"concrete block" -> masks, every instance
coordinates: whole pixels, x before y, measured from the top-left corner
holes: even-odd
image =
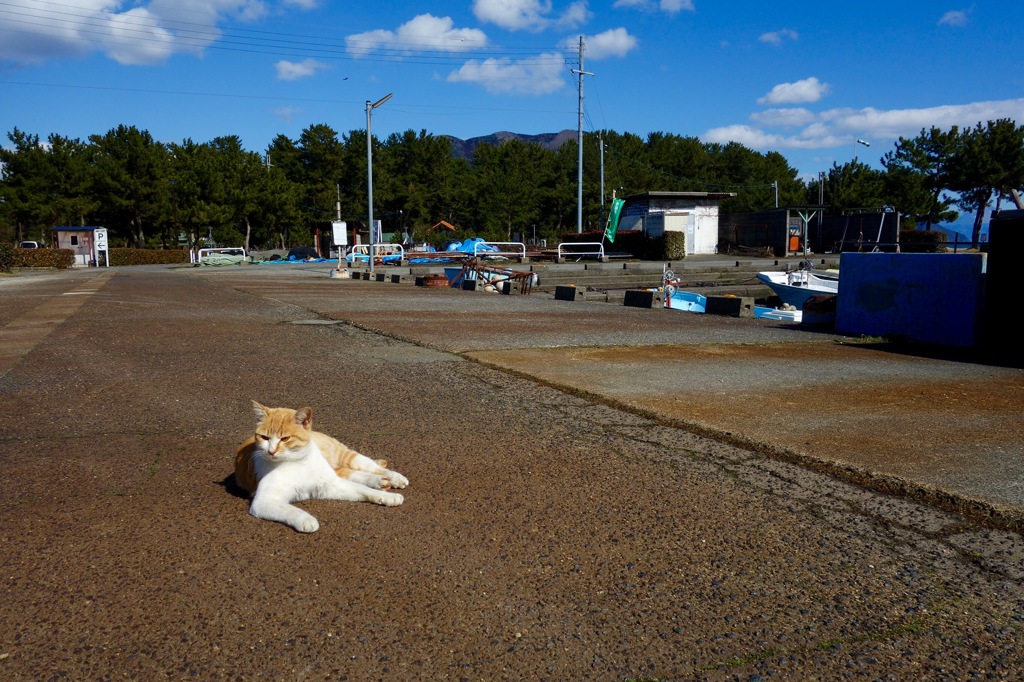
[[[478,290],[478,285],[479,281],[476,279],[463,279],[461,283],[461,289],[465,291],[474,291]]]
[[[707,296],[706,301],[705,310],[706,314],[710,314],[737,317],[754,317],[754,299],[750,297],[726,296]]]
[[[623,305],[631,307],[650,308],[661,307],[663,298],[662,292],[650,290],[626,290],[624,296]]]
[[[501,294],[508,295],[516,295],[520,294],[520,287],[517,282],[507,281],[498,283],[498,290]]]
[[[376,272],[375,271],[374,276],[375,281],[379,282],[383,282],[386,281],[386,274],[381,272]]]
[[[569,285],[557,285],[555,291],[555,299],[565,301],[574,301],[585,300],[585,293],[583,288]]]

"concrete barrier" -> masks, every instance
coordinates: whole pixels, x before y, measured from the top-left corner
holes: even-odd
[[[705,310],[706,314],[746,318],[745,317],[754,317],[754,299],[750,297],[724,296],[707,296],[706,301]]]
[[[627,290],[624,296],[623,305],[631,307],[651,308],[661,306],[663,300],[661,292],[650,290]]]
[[[569,285],[557,285],[555,291],[555,299],[565,301],[577,301],[584,300],[584,290],[578,287]]]

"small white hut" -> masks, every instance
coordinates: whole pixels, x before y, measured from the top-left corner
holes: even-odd
[[[640,230],[648,237],[657,237],[672,231],[685,233],[685,254],[713,254],[717,251],[719,207],[721,199],[735,197],[736,193],[722,192],[687,192],[654,191],[626,196],[618,230]]]

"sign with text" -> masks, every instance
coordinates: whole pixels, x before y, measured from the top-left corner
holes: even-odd
[[[348,244],[347,235],[347,223],[343,221],[336,221],[332,223],[332,237],[334,246],[343,246]]]

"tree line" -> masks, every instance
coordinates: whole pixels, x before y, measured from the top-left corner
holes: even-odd
[[[308,126],[296,140],[279,134],[263,154],[244,149],[238,136],[223,136],[207,142],[160,143],[146,131],[123,125],[84,141],[51,134],[44,140],[16,128],[6,135],[11,144],[0,149],[0,236],[6,240],[45,239],[50,228],[59,225],[104,225],[114,245],[173,248],[210,239],[220,244],[261,248],[311,244],[316,229],[340,218],[364,227],[367,214],[367,147],[364,129],[340,135],[326,124]],[[988,204],[1024,187],[1024,127],[1002,118],[967,129],[923,129],[916,138],[900,138],[877,170],[853,159],[806,182],[779,152],[758,153],[738,143],[718,144],[661,132],[646,137],[603,130],[584,137],[584,231],[601,229],[609,196],[651,191],[704,191],[737,193],[722,203],[722,212],[745,212],[786,205],[824,205],[827,213],[887,206],[899,212],[905,222],[926,228],[958,218],[958,209],[975,213],[974,242],[978,237]],[[560,235],[577,229],[577,140],[570,140],[554,150],[514,139],[478,146],[469,158],[454,157],[450,138],[410,130],[373,142],[374,213],[388,232],[407,234],[418,241],[429,240],[431,227],[443,219],[464,234],[507,242],[516,234],[557,241]]]

